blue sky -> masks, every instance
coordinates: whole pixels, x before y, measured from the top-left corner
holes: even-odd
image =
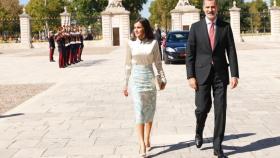
[[[27,4],[28,2],[28,0],[20,0],[20,4]]]
[[[146,18],[148,18],[150,16],[149,9],[150,3],[154,0],[148,0],[147,2],[143,7],[143,9],[140,14],[142,14],[140,15]]]

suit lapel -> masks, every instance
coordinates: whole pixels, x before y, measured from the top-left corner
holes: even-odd
[[[206,41],[208,49],[212,51],[211,45],[210,42],[208,30],[207,26],[206,21],[204,18],[202,21],[202,30],[201,28],[202,32],[202,35],[205,37],[203,37]]]

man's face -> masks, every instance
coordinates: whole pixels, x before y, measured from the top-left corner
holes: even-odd
[[[203,9],[205,14],[208,19],[212,21],[215,20],[218,10],[218,9],[217,5],[216,5],[214,0],[205,0],[204,3]]]

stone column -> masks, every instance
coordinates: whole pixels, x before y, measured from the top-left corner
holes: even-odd
[[[102,33],[103,41],[105,46],[112,46],[113,44],[112,29],[112,14],[108,13],[104,13],[103,15],[102,13]]]
[[[67,12],[67,8],[65,6],[64,8],[64,12],[60,14],[61,18],[61,26],[70,26],[71,22],[71,17],[70,19],[71,15],[71,14]]]
[[[242,42],[242,39],[240,33],[240,11],[241,9],[237,7],[236,6],[236,1],[233,2],[233,7],[229,9],[230,13],[230,22],[232,30],[234,37],[235,42]]]
[[[31,42],[31,28],[30,21],[31,17],[27,14],[26,15],[25,8],[23,8],[23,12],[20,16],[19,14],[20,20],[20,28],[21,38],[21,42],[22,48],[30,48],[32,47]]]
[[[171,25],[172,25],[171,29],[174,30],[180,30],[184,29],[182,27],[182,14],[178,12],[171,12]]]
[[[280,6],[279,8],[276,4],[276,1],[274,0],[274,5],[270,8],[271,20],[271,40],[275,41],[273,40],[275,40],[279,41],[280,35]]]
[[[118,45],[118,40],[120,46],[124,46],[127,40],[129,39],[130,35],[130,25],[129,16],[130,12],[125,10],[125,9],[122,5],[122,0],[109,0],[108,5],[105,10],[101,13],[102,19],[102,29],[103,41],[105,46],[113,46],[115,40],[115,45]],[[114,27],[115,31],[120,31],[118,32],[112,32]]]
[[[200,20],[200,18],[199,14],[200,10],[195,8],[195,6],[190,5],[190,3],[188,1],[184,0],[179,0],[175,8],[176,9],[171,10],[171,14],[172,30],[190,30],[192,24]]]
[[[119,16],[121,17],[120,20],[120,46],[125,46],[127,39],[131,38],[130,37],[130,24],[129,13],[125,13]]]

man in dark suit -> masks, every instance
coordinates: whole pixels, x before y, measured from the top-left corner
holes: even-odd
[[[196,108],[195,112],[196,118],[196,130],[195,141],[197,148],[200,148],[203,142],[203,131],[206,119],[211,107],[212,102],[211,91],[212,90],[214,101],[214,110],[215,122],[213,142],[214,150],[214,155],[216,155],[220,158],[226,158],[223,152],[221,144],[224,138],[225,125],[226,121],[227,95],[227,86],[229,83],[229,77],[228,66],[230,67],[231,77],[230,84],[232,89],[237,86],[239,77],[237,56],[232,31],[230,26],[228,23],[224,22],[217,18],[218,5],[216,0],[203,0],[203,9],[206,17],[200,21],[192,24],[188,41],[188,53],[186,57],[186,62],[187,76],[190,87],[195,90],[195,100]],[[226,55],[228,59],[229,63],[227,62]]]
[[[162,58],[161,43],[162,40],[161,31],[158,24],[155,24],[155,31],[154,35],[156,40],[157,40],[159,47],[161,57],[161,61],[163,58]]]

